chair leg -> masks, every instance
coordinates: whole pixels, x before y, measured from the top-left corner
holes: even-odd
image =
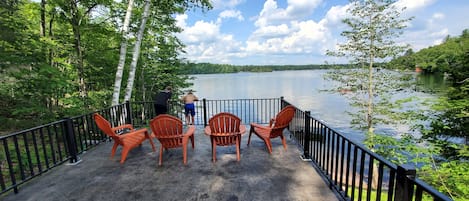
[[[254,128],[255,127],[251,126],[248,139],[247,145],[249,146],[252,133],[255,132],[254,129]]]
[[[153,152],[157,151],[156,150],[155,145],[154,145],[152,136],[150,136],[148,132],[145,132],[146,138],[149,140],[152,147]]]
[[[164,149],[162,145],[160,148],[159,161],[159,166],[163,165],[162,164],[162,160],[163,154]]]
[[[190,138],[191,139],[192,149],[194,149],[194,139],[195,141],[194,136],[193,134]]]
[[[183,164],[186,165],[187,163],[187,144],[185,145],[183,145]]]
[[[287,150],[287,146],[285,137],[282,135],[280,135],[280,137],[281,139],[285,150]]]
[[[120,163],[123,164],[125,161],[129,151],[130,151],[130,148],[128,147],[123,147],[121,159]]]
[[[120,145],[116,142],[115,141],[111,152],[111,158],[113,158],[117,149],[117,147]]]
[[[240,161],[240,140],[241,140],[239,136],[238,139],[236,141],[236,149],[237,157],[237,161]]]
[[[216,143],[213,142],[213,139],[212,142],[212,161],[215,162],[216,162]]]
[[[270,155],[272,152],[272,145],[270,139],[271,138],[266,138],[268,139],[264,139],[266,145],[269,153]]]

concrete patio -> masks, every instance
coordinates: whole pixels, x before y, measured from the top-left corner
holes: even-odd
[[[123,165],[119,164],[120,156],[120,147],[113,159],[109,158],[113,142],[107,142],[81,155],[81,161],[75,165],[65,164],[52,170],[20,187],[18,194],[10,193],[1,197],[0,200],[11,201],[62,201],[66,200],[81,201],[92,201],[111,200],[115,201],[144,200],[212,200],[216,201],[227,200],[233,201],[240,200],[295,200],[328,201],[339,200],[338,196],[330,189],[309,162],[305,162],[300,159],[300,153],[295,143],[286,131],[285,135],[287,139],[288,149],[284,150],[279,138],[273,140],[273,153],[269,155],[263,141],[253,134],[251,141],[251,146],[247,146],[248,133],[242,136],[241,155],[241,161],[236,162],[236,150],[234,146],[228,147],[217,147],[217,163],[212,163],[211,147],[209,137],[203,134],[203,127],[198,127],[195,136],[195,149],[188,147],[188,163],[185,167],[182,162],[182,149],[171,149],[163,153],[163,166],[158,166],[159,143],[154,139],[158,151],[152,152],[150,144],[146,141],[143,146],[132,150]]]

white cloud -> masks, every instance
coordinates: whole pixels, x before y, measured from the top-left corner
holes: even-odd
[[[220,23],[198,21],[192,26],[187,26],[186,22],[187,16],[182,15],[180,16],[176,16],[177,22],[185,30],[177,36],[186,44],[185,50],[187,53],[182,56],[192,61],[203,62],[228,63],[232,62],[233,57],[237,57],[241,55],[240,51],[242,44],[239,42],[234,40],[233,36],[228,34],[224,34],[220,32]]]
[[[434,19],[441,20],[445,18],[445,15],[442,13],[434,13],[432,17]]]
[[[323,54],[325,50],[326,44],[329,40],[330,34],[327,28],[322,25],[311,20],[306,21],[293,21],[290,23],[290,27],[284,24],[279,26],[269,26],[258,29],[251,36],[247,42],[246,51],[252,54]]]
[[[201,21],[197,21],[192,27],[185,27],[184,31],[181,35],[180,33],[180,38],[187,43],[191,44],[200,43],[210,43],[215,42],[215,39],[221,34],[219,31],[219,25],[213,23]]]
[[[222,12],[221,12],[219,16],[222,18],[236,18],[241,21],[245,20],[244,19],[239,10],[226,10]]]
[[[303,18],[308,16],[312,14],[313,10],[323,1],[321,0],[288,0],[288,6],[286,10],[287,16],[289,16],[293,18]]]
[[[305,18],[311,15],[316,7],[321,3],[321,0],[288,0],[288,5],[286,9],[278,8],[277,1],[273,0],[267,0],[264,4],[264,6],[259,15],[255,23],[256,26],[260,27],[278,24],[284,23],[293,20],[300,20]]]
[[[240,21],[244,21],[244,18],[239,10],[226,10],[222,11],[219,15],[219,20],[217,21],[221,21],[221,19],[228,18],[234,18]]]
[[[252,39],[263,38],[268,38],[285,36],[289,34],[290,32],[289,27],[285,24],[280,24],[282,25],[274,26],[265,26],[258,29],[253,32],[251,36]]]
[[[250,1],[242,0],[215,0],[213,5],[220,10],[211,10],[219,13],[213,17],[194,20],[189,24],[191,18],[186,15],[180,15],[176,16],[178,26],[182,27],[185,31],[178,36],[186,45],[187,54],[181,56],[196,62],[228,63],[233,64],[294,64],[321,63],[327,60],[330,63],[347,63],[346,58],[325,57],[325,52],[336,48],[337,43],[343,43],[344,38],[339,35],[342,31],[349,28],[341,22],[347,15],[348,3],[328,6],[322,19],[312,18],[315,10],[320,6],[327,6],[329,1],[311,0],[283,0],[285,4],[278,4],[279,0],[264,0],[257,6],[262,6],[257,15],[243,16],[243,13],[252,13],[252,10],[242,10],[249,6]],[[436,0],[400,0],[395,5],[408,7],[402,15],[407,16],[415,16],[402,36],[395,40],[400,44],[408,43],[416,51],[429,46],[439,44],[449,34],[454,35],[455,29],[458,35],[467,24],[467,5],[459,3],[450,4],[454,7],[442,7],[436,4]],[[228,30],[240,35],[227,34]],[[456,0],[461,3],[465,0]],[[238,6],[244,3],[248,5]],[[248,17],[251,20],[243,20]],[[229,20],[224,19],[234,19],[238,21]]]
[[[429,6],[435,2],[437,1],[435,0],[400,0],[395,3],[395,5],[399,8],[406,8],[406,10],[411,12],[416,10],[424,8],[428,6]]]
[[[187,25],[186,26],[186,21],[188,17],[187,14],[183,14],[179,15],[176,15],[175,17],[176,21],[176,25],[179,27],[184,29]]]
[[[236,6],[241,4],[245,2],[245,0],[211,0],[211,4],[212,4],[214,10],[218,10],[223,9],[236,7]]]
[[[346,4],[348,5],[340,6],[332,6],[328,11],[326,14],[326,15],[321,21],[321,22],[330,26],[335,26],[340,25],[342,24],[342,20],[346,18],[347,14],[347,10],[350,6],[350,4]]]

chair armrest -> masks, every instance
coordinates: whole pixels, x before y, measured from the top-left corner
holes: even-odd
[[[240,125],[240,134],[244,134],[246,131],[246,126],[244,125]]]
[[[251,123],[250,125],[251,127],[264,128],[270,128],[270,126],[266,126],[259,124],[255,123]]]
[[[274,125],[275,121],[275,118],[271,118],[273,119],[270,119],[269,123],[269,127],[273,127],[271,126]]]
[[[184,133],[184,136],[189,135],[189,136],[194,134],[196,129],[195,126],[191,125],[187,128],[189,129]]]
[[[251,123],[251,128],[265,130],[271,130],[272,128],[273,127],[261,125],[256,123]]]
[[[206,126],[204,129],[205,134],[207,135],[211,135],[211,131],[210,126]]]
[[[116,133],[116,131],[122,130],[125,129],[129,129],[131,131],[135,130],[133,126],[134,125],[129,124],[126,124],[118,126],[112,128],[112,131]]]
[[[144,129],[133,130],[129,132],[119,135],[117,135],[121,138],[124,138],[128,136],[134,135],[141,134],[145,135],[148,134],[148,130],[146,128],[142,128]]]

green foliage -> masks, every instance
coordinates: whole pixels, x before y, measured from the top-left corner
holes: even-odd
[[[0,130],[22,129],[59,119],[110,106],[121,40],[120,26],[127,7],[126,2],[117,2],[109,0],[87,0],[76,2],[57,0],[48,0],[43,8],[38,1],[20,0],[0,2],[0,103],[5,106],[0,109],[0,120],[10,123],[1,125]],[[154,0],[150,19],[146,30],[142,61],[138,67],[136,84],[137,90],[133,90],[133,100],[150,100],[152,92],[171,84],[175,89],[189,86],[190,79],[180,70],[182,61],[178,57],[183,45],[173,34],[182,31],[176,24],[173,14],[182,13],[190,9],[211,9],[209,0],[176,0],[166,1]],[[144,1],[137,0],[131,22],[140,21]],[[138,23],[131,23],[131,34],[138,30]],[[122,79],[129,77],[126,70]],[[135,38],[130,38],[130,43],[134,42]]]
[[[328,51],[328,55],[344,57],[347,56],[353,58],[352,63],[367,63],[372,66],[376,57],[382,59],[392,57],[403,51],[407,45],[397,45],[394,40],[402,34],[402,29],[406,27],[406,23],[412,18],[402,18],[400,14],[404,10],[399,10],[394,6],[395,0],[351,0],[352,6],[346,11],[351,15],[342,21],[349,27],[349,30],[345,30],[341,33],[348,41],[340,45],[338,51]]]
[[[454,37],[447,36],[443,43],[441,44],[426,48],[423,49],[415,53],[409,50],[403,55],[395,58],[387,64],[390,68],[394,68],[414,70],[416,66],[420,67],[426,72],[446,72],[451,71],[460,60],[460,57],[466,53],[469,48],[469,30],[465,29],[461,35],[462,36]]]
[[[469,188],[466,187],[469,182],[469,162],[466,160],[457,160],[438,162],[433,158],[429,158],[433,163],[428,163],[420,169],[419,173],[419,177],[441,192],[445,192],[449,195],[455,200],[467,200],[469,193]],[[465,145],[465,149],[461,149],[467,152],[468,146]],[[464,154],[462,150],[460,153]]]

